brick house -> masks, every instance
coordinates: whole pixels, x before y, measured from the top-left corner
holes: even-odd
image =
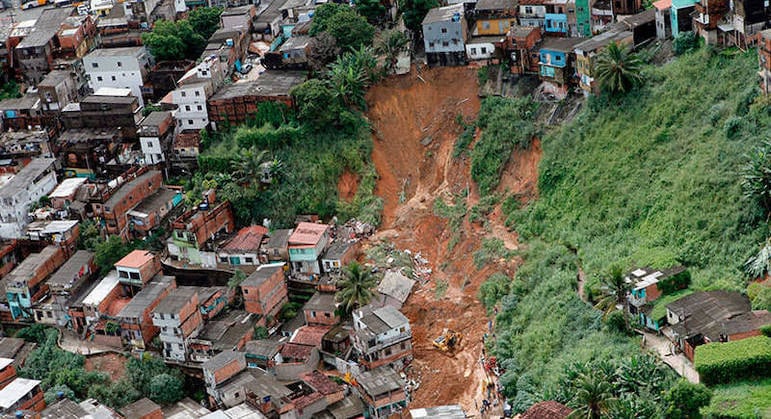
[[[316,292],[306,304],[302,308],[307,325],[311,325],[332,326],[340,322],[340,317],[337,311],[337,304],[335,300],[335,294]]]
[[[177,285],[174,277],[159,275],[145,285],[116,316],[120,324],[122,342],[134,351],[145,351],[152,340],[159,332],[159,328],[152,323],[152,312],[160,303]]]
[[[254,336],[255,327],[258,319],[256,315],[239,310],[233,310],[206,323],[196,337],[189,339],[190,355],[191,360],[197,362],[204,362],[224,351],[241,351]]]
[[[285,279],[285,266],[282,262],[277,264],[263,265],[242,282],[240,286],[243,294],[245,310],[250,313],[261,315],[260,324],[266,324],[273,323],[268,318],[275,319],[282,307],[288,300],[288,296],[287,287]]]
[[[68,317],[70,300],[87,287],[88,283],[97,271],[94,259],[94,253],[86,250],[79,250],[71,257],[46,281],[50,294],[48,298],[35,305],[35,322],[60,326],[70,325],[72,319]]]
[[[44,394],[40,386],[40,381],[23,378],[16,378],[11,382],[0,390],[0,414],[12,416],[18,411],[26,411],[41,412],[46,406],[44,398]]]
[[[185,362],[189,360],[188,353],[189,337],[197,335],[201,328],[203,323],[198,306],[198,298],[197,287],[180,287],[171,291],[154,310],[152,317],[154,325],[160,328],[160,339],[163,345],[163,357],[168,361]]]
[[[216,406],[222,405],[222,401],[217,391],[217,387],[246,369],[246,364],[245,357],[243,352],[229,351],[223,351],[206,362],[202,365],[203,375],[207,393],[209,397],[211,405]]]
[[[229,201],[225,201],[213,207],[214,198],[212,197],[200,205],[198,209],[189,210],[172,222],[172,235],[167,241],[167,247],[169,255],[172,261],[176,261],[213,268],[217,266],[216,253],[205,246],[220,233],[232,233],[235,227],[235,223],[231,206]]]
[[[66,262],[65,252],[58,246],[51,245],[46,247],[39,253],[31,254],[3,279],[7,300],[14,320],[23,319],[31,319],[33,314],[32,307],[48,293],[48,285],[44,282],[50,274],[54,272]]]
[[[364,402],[371,418],[385,418],[397,413],[407,407],[408,402],[406,393],[404,389],[405,383],[392,368],[383,366],[373,370],[364,372],[355,377],[356,381],[354,388],[359,394]]]
[[[16,369],[14,365],[14,360],[10,358],[0,358],[0,389],[5,387],[17,377]]]
[[[124,407],[120,411],[126,419],[163,419],[164,415],[159,405],[147,398],[143,398]]]
[[[159,257],[151,252],[144,250],[135,250],[130,253],[114,264],[121,282],[126,285],[141,287],[148,283],[157,274],[161,271],[161,266]]]
[[[126,240],[129,232],[128,228],[129,220],[128,213],[145,199],[160,189],[162,182],[162,172],[154,170],[136,172],[135,177],[122,186],[105,202],[103,206],[95,206],[95,215],[100,216],[105,220],[107,233],[113,235],[119,235]]]

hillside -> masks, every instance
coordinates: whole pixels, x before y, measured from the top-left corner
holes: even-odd
[[[504,294],[497,320],[498,343],[495,350],[508,370],[502,379],[508,396],[515,398],[515,410],[522,410],[537,400],[552,398],[566,403],[575,392],[576,371],[597,369],[608,363],[622,372],[639,352],[639,344],[602,323],[600,314],[577,297],[579,268],[587,274],[586,290],[589,296],[613,266],[626,270],[634,266],[667,267],[679,262],[691,268],[696,289],[721,288],[743,290],[747,282],[741,266],[766,238],[768,230],[756,205],[741,198],[740,171],[752,149],[768,136],[770,116],[765,104],[751,105],[756,96],[756,53],[702,49],[661,67],[646,67],[646,85],[623,99],[605,100],[591,99],[573,121],[544,136],[541,145],[543,153],[539,169],[539,198],[522,207],[511,197],[504,202],[508,226],[518,231],[520,243],[525,243],[524,262],[517,271],[516,280],[509,285],[489,283],[494,299]],[[654,409],[655,392],[623,395],[628,410]],[[481,295],[486,302],[492,296]]]

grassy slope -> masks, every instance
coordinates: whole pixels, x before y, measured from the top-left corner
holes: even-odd
[[[742,263],[766,237],[767,229],[760,224],[753,205],[742,201],[738,168],[746,161],[744,155],[767,134],[768,114],[749,121],[746,98],[753,92],[757,59],[755,53],[717,55],[703,49],[660,68],[647,68],[648,84],[640,91],[613,104],[592,103],[572,122],[544,138],[539,184],[541,197],[526,208],[508,210],[509,221],[529,247],[510,294],[503,299],[497,325],[498,338],[496,352],[508,370],[503,380],[518,409],[540,398],[560,398],[560,377],[568,364],[596,359],[625,359],[640,351],[634,340],[603,329],[598,312],[576,297],[576,263],[582,264],[592,286],[615,263],[626,269],[636,265],[667,266],[678,261],[692,268],[695,288],[743,288]],[[728,140],[724,126],[728,121],[745,128]]]
[[[695,288],[742,288],[741,264],[764,239],[767,231],[758,227],[749,204],[742,200],[738,170],[745,161],[744,155],[768,133],[763,123],[728,140],[724,129],[725,121],[736,118],[737,109],[754,86],[757,60],[754,52],[733,56],[716,56],[702,50],[660,68],[649,68],[646,88],[616,104],[596,106],[597,111],[585,110],[577,119],[543,141],[543,158],[540,168],[540,199],[524,211],[511,214],[510,222],[527,238],[537,236],[548,241],[564,243],[576,248],[591,282],[615,263],[626,269],[635,265],[667,266],[677,261],[693,268]]]
[[[766,418],[771,417],[771,379],[766,379],[762,381],[749,381],[717,386],[713,388],[714,393],[710,405],[706,408],[702,409],[702,413],[708,417],[753,418]]]

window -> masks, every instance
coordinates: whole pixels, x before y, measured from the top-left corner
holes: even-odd
[[[190,111],[191,109],[189,105],[186,105],[185,108],[186,111]]]
[[[487,51],[486,47],[481,47],[481,54],[486,54],[487,52]]]
[[[226,263],[228,262],[228,258],[226,257],[221,257],[219,258],[221,263]]]
[[[112,75],[114,76],[111,76],[111,80],[114,81],[116,81],[116,76]]]
[[[245,263],[250,264],[254,263],[254,258],[250,257],[245,257],[244,259]]]
[[[184,91],[182,91],[181,94],[182,97],[186,97],[186,92]]]
[[[197,109],[198,111],[202,111],[202,105],[197,105]]]
[[[432,40],[430,43],[429,41],[429,48],[434,48],[435,44]]]
[[[121,278],[129,278],[129,276],[127,272],[125,271],[118,271],[120,279]]]
[[[98,82],[102,82],[103,81],[103,77],[101,76],[97,76],[97,80]]]
[[[181,344],[177,344],[178,348],[179,349],[183,349],[183,345]]]
[[[525,14],[532,14],[533,12],[533,8],[530,6],[526,6],[525,9]]]
[[[476,52],[476,48],[472,48],[474,47],[470,48],[470,51],[472,55],[476,55],[477,51]]]
[[[98,63],[94,62],[92,64],[92,68],[98,68]]]
[[[441,28],[441,33],[446,34],[447,32],[447,28]]]
[[[406,349],[406,345],[403,341],[400,346],[401,350],[405,350]]]
[[[234,394],[234,398],[237,398],[235,399],[239,398],[239,392],[235,392]]]
[[[122,63],[121,61],[117,61],[117,67],[120,67],[118,68],[122,67]]]
[[[193,120],[188,120],[188,125],[193,125]]]
[[[248,294],[248,289],[246,288],[242,288],[243,295],[244,293],[245,295]]]
[[[316,313],[315,311],[311,311],[311,316],[312,318],[316,318]]]
[[[52,315],[52,312],[48,311],[46,313],[46,317],[50,318],[54,317]]]
[[[331,318],[331,314],[329,312],[325,312],[324,314],[326,318]]]
[[[442,44],[443,47],[447,47],[449,46],[449,42],[447,41],[443,41]]]
[[[197,91],[197,89],[194,93],[196,97],[200,96],[200,91]]]
[[[491,22],[486,21],[482,22],[482,28],[486,30],[489,30],[490,28],[490,23]]]

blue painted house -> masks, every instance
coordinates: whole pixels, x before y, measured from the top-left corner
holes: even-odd
[[[672,0],[670,15],[671,23],[671,32],[673,37],[677,37],[680,32],[685,32],[693,30],[693,19],[691,15],[695,10],[695,5],[697,2],[693,0]]]
[[[567,35],[568,31],[568,18],[566,14],[558,13],[546,13],[544,19],[544,28],[545,32],[550,33],[559,34],[563,34]]]
[[[666,322],[665,316],[652,317],[653,303],[666,293],[671,293],[676,290],[686,288],[690,282],[690,273],[682,266],[678,266],[665,270],[656,270],[649,268],[638,268],[625,277],[626,282],[633,284],[627,298],[630,314],[637,318],[639,324],[651,330],[658,331]]]
[[[32,319],[32,307],[48,294],[48,286],[44,281],[63,264],[66,260],[63,250],[59,246],[51,245],[46,247],[39,253],[32,253],[4,278],[6,296],[13,320],[22,319]]]
[[[545,39],[539,52],[539,71],[540,79],[549,84],[550,89],[546,89],[551,93],[560,96],[567,94],[569,84],[573,82],[574,77],[573,50],[576,44],[583,40],[580,38],[548,38]]]

